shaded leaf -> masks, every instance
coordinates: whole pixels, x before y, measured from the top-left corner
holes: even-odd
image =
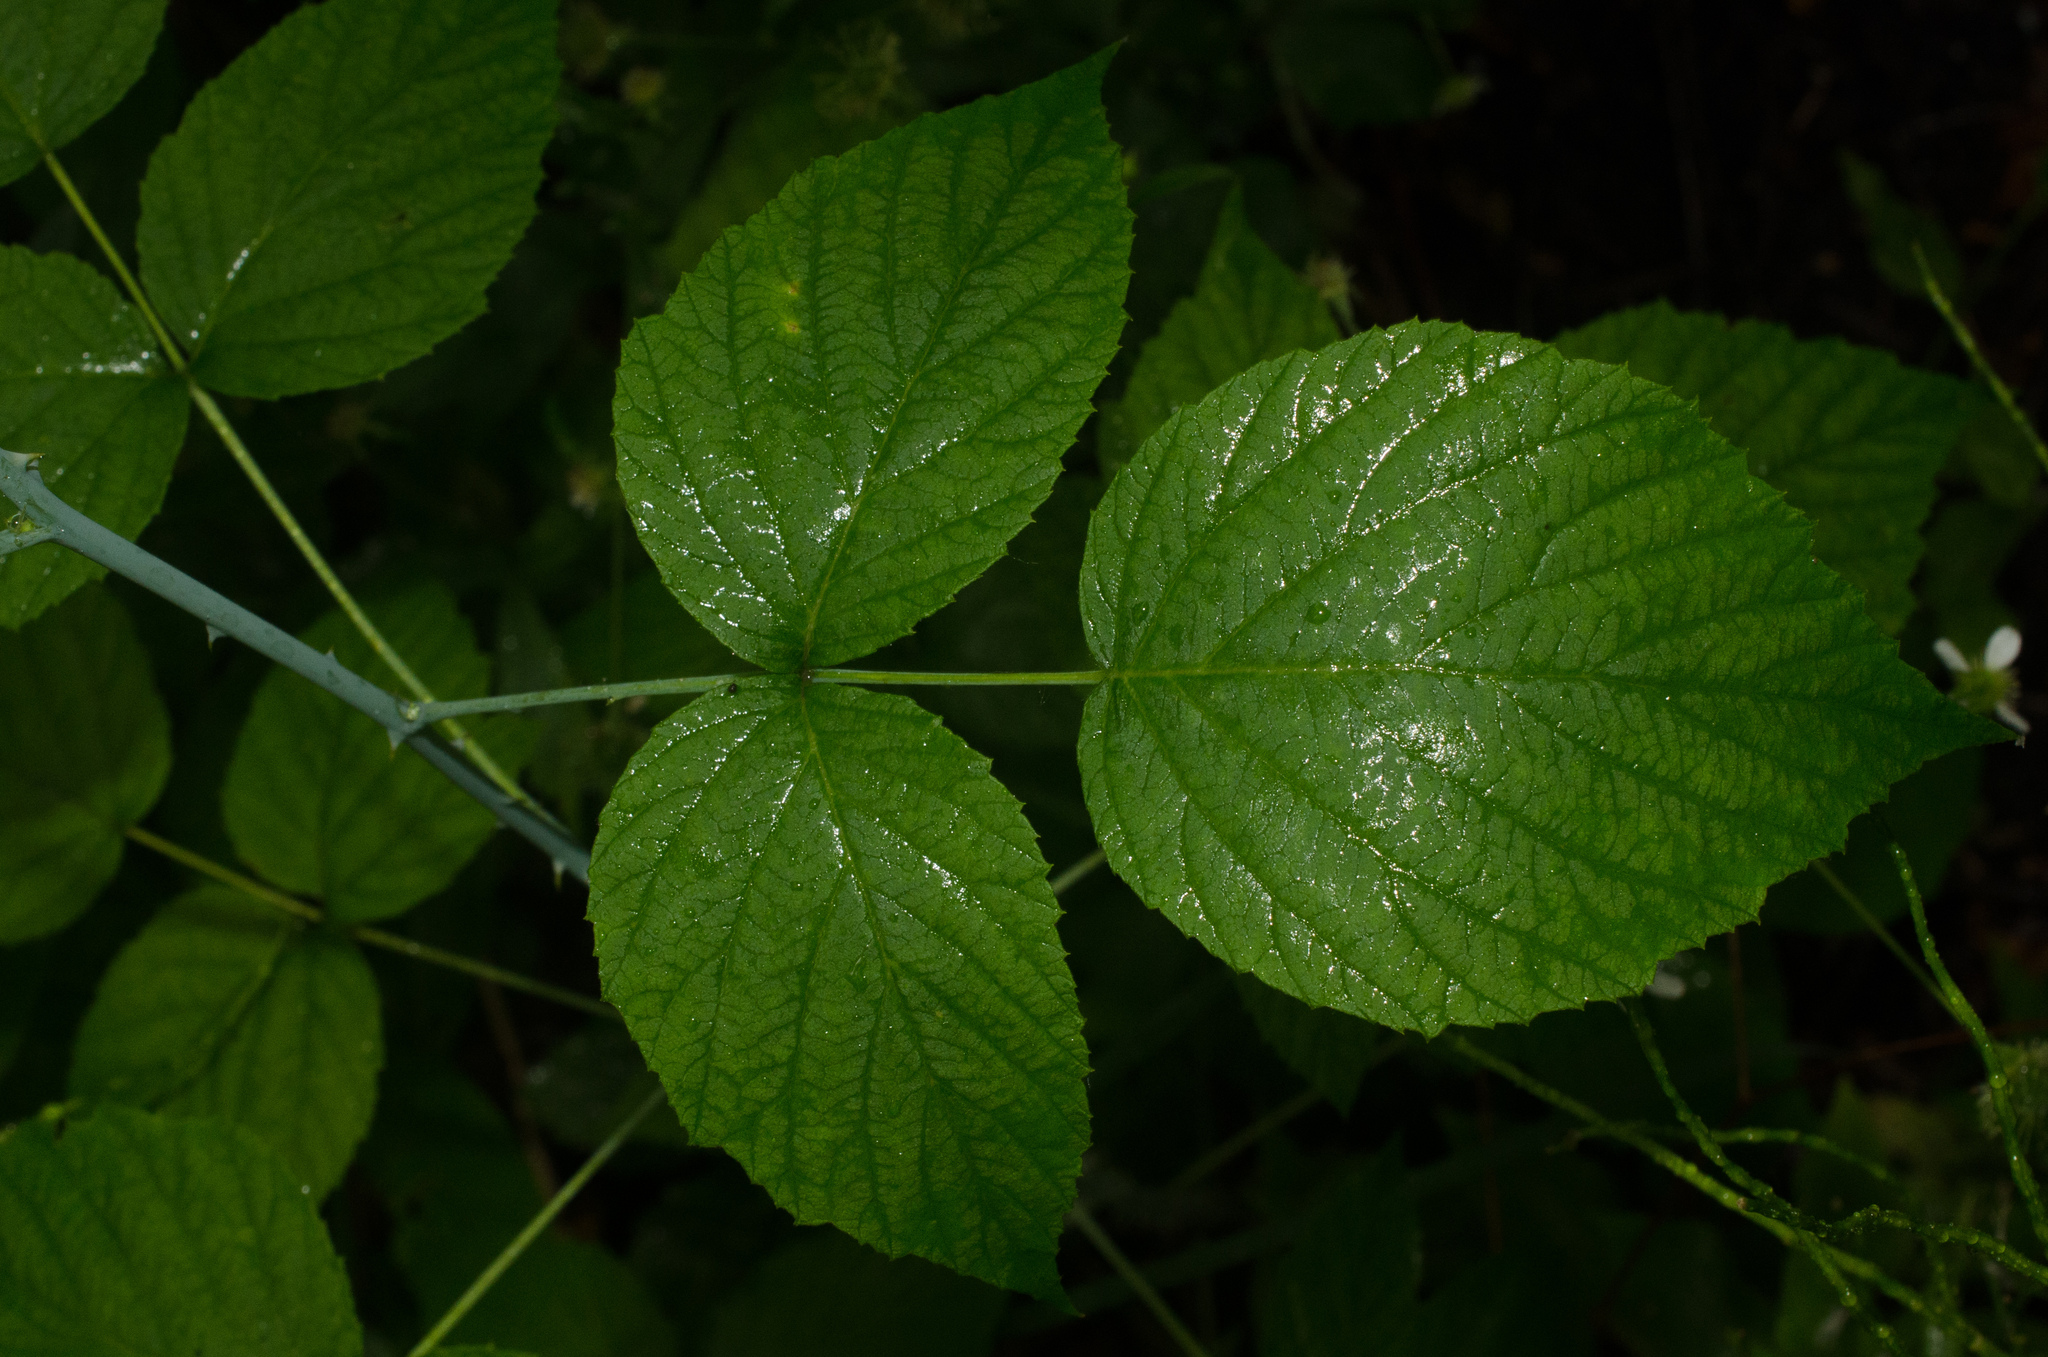
[[[1920,889],[1931,899],[1937,894],[1952,857],[1967,839],[1975,821],[1983,752],[1973,748],[1956,751],[1930,762],[1892,787],[1887,795],[1882,823],[1874,811],[1857,817],[1850,825],[1845,849],[1829,857],[1825,864],[1881,922],[1905,915],[1909,906],[1889,846],[1894,833],[1907,853]],[[1772,887],[1764,919],[1770,926],[1805,932],[1844,934],[1863,932],[1867,924],[1816,871],[1808,869]]]
[[[110,110],[143,73],[162,22],[166,0],[14,0],[0,8],[0,186],[18,178],[39,163],[44,153],[59,149]]]
[[[80,1028],[72,1056],[71,1095],[134,1104],[171,1115],[211,1117],[248,1127],[279,1152],[317,1201],[336,1185],[371,1121],[383,1045],[377,987],[355,944],[225,888],[209,887],[188,893],[173,902],[114,959]]]
[[[1337,328],[1320,296],[1262,242],[1246,221],[1241,190],[1233,187],[1224,205],[1194,294],[1175,305],[1156,336],[1145,344],[1123,400],[1104,415],[1101,451],[1105,474],[1113,474],[1176,408],[1198,401],[1217,386],[1258,363],[1301,349],[1318,349],[1339,339]]]
[[[419,357],[484,311],[484,288],[505,264],[533,214],[542,150],[552,134],[557,80],[554,4],[547,0],[333,0],[299,9],[270,30],[192,100],[177,131],[158,146],[144,181],[137,242],[143,282],[203,384],[236,395],[273,397],[363,382]]]
[[[265,678],[234,748],[221,795],[225,826],[238,854],[277,885],[324,900],[333,920],[353,922],[389,917],[446,887],[497,825],[490,812],[407,748],[394,750],[384,729],[296,674],[277,668]],[[479,697],[486,689],[489,667],[446,589],[424,583],[366,609],[392,647],[439,698]],[[300,635],[315,650],[333,652],[341,664],[396,691],[404,691],[346,618],[333,611]],[[482,721],[470,728],[489,746],[495,724]]]
[[[1097,96],[1106,54],[1028,87],[920,120],[803,172],[759,214],[717,241],[659,315],[638,322],[625,344],[614,405],[620,483],[644,543],[670,587],[704,625],[743,658],[782,671],[856,658],[903,634],[993,562],[1049,490],[1118,340],[1130,235],[1120,163]]]
[[[723,1146],[801,1223],[830,1222],[889,1254],[915,1253],[992,1282],[1046,1296],[1060,1294],[1053,1255],[1087,1138],[1086,1057],[1043,860],[1016,803],[987,773],[988,764],[907,699],[833,686],[758,679],[700,698],[660,726],[627,771],[604,814],[592,864],[591,913],[606,996],[620,1009],[696,1143]]]
[[[1814,520],[1814,549],[1819,559],[1865,592],[1871,615],[1895,633],[1915,608],[1910,583],[1923,551],[1919,528],[1935,498],[1935,478],[1978,405],[1967,385],[1951,377],[1902,366],[1891,354],[1832,339],[1799,341],[1783,326],[1748,320],[1731,325],[1716,314],[1677,311],[1662,301],[1607,316],[1558,338],[1556,347],[1569,356],[1625,364],[1636,374],[1694,399],[1717,432],[1747,452],[1750,471],[1785,492],[1787,501]]]
[[[1374,1024],[1336,1009],[1313,1007],[1249,975],[1237,976],[1239,996],[1260,1034],[1295,1072],[1314,1086],[1340,1113],[1348,1113],[1364,1076],[1388,1035]]]
[[[1422,1249],[1414,1201],[1408,1193],[1398,1141],[1354,1168],[1328,1190],[1290,1250],[1261,1268],[1255,1293],[1255,1310],[1262,1357],[1346,1357],[1350,1354],[1410,1351],[1405,1342],[1417,1321],[1416,1290],[1421,1278]]]
[[[1888,286],[1905,296],[1925,300],[1928,294],[1912,249],[1917,242],[1936,281],[1948,298],[1959,298],[1964,280],[1961,257],[1949,232],[1935,216],[1898,198],[1880,168],[1844,149],[1838,158],[1844,189],[1861,214],[1868,239],[1868,256],[1874,269]]]
[[[6,719],[0,742],[0,943],[18,942],[56,931],[83,912],[118,869],[126,831],[151,809],[170,771],[170,726],[151,677],[150,663],[121,605],[102,589],[78,594],[19,633],[0,632],[0,711]]]
[[[187,428],[188,400],[182,381],[169,372],[140,314],[125,304],[107,279],[76,258],[0,246],[0,295],[7,299],[10,324],[0,328],[0,448],[37,457],[43,478],[68,504],[109,529],[131,539],[156,515]],[[0,628],[16,628],[33,619],[83,584],[104,576],[104,568],[53,542],[0,557]],[[14,505],[0,500],[0,521],[14,512]]]
[[[193,1352],[232,1357],[358,1357],[363,1348],[345,1274],[310,1198],[278,1158],[250,1132],[221,1122],[164,1119],[116,1105],[70,1123],[61,1134],[41,1119],[16,1126],[0,1144],[0,1351],[88,1357],[189,1357]]]
[[[1660,958],[1754,916],[1768,884],[1841,843],[1849,819],[1925,758],[1996,737],[1901,664],[1849,589],[1810,558],[1808,525],[1744,472],[1739,457],[1676,396],[1610,367],[1566,361],[1547,345],[1413,322],[1257,368],[1167,422],[1097,508],[1082,585],[1091,648],[1113,676],[1092,695],[1081,753],[1091,811],[1111,863],[1145,898],[1227,963],[1311,1003],[1429,1032],[1452,1022],[1489,1024],[1640,990]]]
[[[596,1149],[659,1085],[627,1030],[615,1021],[597,1020],[555,1045],[544,1059],[528,1067],[525,1095],[537,1121],[556,1140],[585,1149]],[[682,1149],[690,1144],[671,1107],[662,1106],[647,1115],[632,1134],[635,1140]]]
[[[888,1259],[830,1227],[804,1230],[763,1263],[720,1307],[704,1350],[708,1357],[978,1357],[989,1352],[1005,1300],[1003,1292],[915,1258]]]
[[[503,1117],[472,1083],[450,1070],[432,1069],[396,1052],[386,1075],[377,1126],[364,1150],[363,1164],[386,1198],[396,1222],[391,1251],[429,1321],[445,1312],[543,1204],[523,1157]],[[676,1350],[675,1333],[642,1284],[617,1256],[597,1245],[552,1231],[542,1233],[457,1326],[451,1336],[466,1344],[506,1344],[547,1357],[661,1357]]]

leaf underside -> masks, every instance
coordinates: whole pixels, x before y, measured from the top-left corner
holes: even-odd
[[[1849,819],[1925,758],[1994,736],[1903,665],[1843,582],[1810,559],[1810,530],[1679,397],[1612,367],[1566,360],[1547,345],[1413,322],[1257,368],[1170,420],[1115,482],[1092,524],[1081,599],[1092,650],[1113,676],[1091,696],[1081,754],[1089,806],[1111,863],[1146,899],[1226,962],[1308,1002],[1420,1030],[1514,1020],[1640,989],[1658,959],[1754,916],[1768,884],[1841,845]]]
[[[394,916],[445,887],[496,827],[493,815],[409,749],[394,750],[384,729],[296,674],[277,668],[264,679],[236,744],[221,793],[225,826],[238,854],[273,882],[290,890],[319,897],[336,921],[357,922]],[[437,697],[452,699],[482,695],[490,668],[448,591],[427,583],[366,607],[386,639]],[[331,651],[341,664],[401,692],[400,686],[344,616],[334,611],[305,631],[300,638],[317,651]]]
[[[157,148],[142,186],[137,245],[143,281],[202,384],[230,394],[270,398],[368,381],[423,354],[485,310],[484,288],[506,263],[533,214],[542,151],[554,127],[556,6],[549,0],[328,0],[288,16],[193,97],[177,130]]]
[[[703,624],[743,658],[784,673],[861,656],[906,632],[994,561],[1048,493],[1122,330],[1131,217],[1098,92],[1106,54],[1029,87],[917,121],[800,173],[765,210],[717,240],[660,315],[638,322],[623,349],[614,408],[621,485],[643,541],[669,586]]]
[[[151,809],[170,771],[170,725],[152,680],[149,661],[123,609],[106,591],[96,588],[82,592],[18,633],[0,632],[0,711],[34,714],[34,719],[11,721],[0,739],[0,943],[18,942],[56,931],[85,910],[121,864],[125,831]]]
[[[121,1106],[106,1106],[57,1133],[41,1119],[20,1124],[0,1146],[0,1351],[51,1357],[213,1357],[359,1357],[363,1349],[345,1271],[301,1182],[251,1133],[222,1122],[164,1119]]]
[[[232,890],[205,887],[176,899],[118,955],[103,978],[74,1045],[70,1089],[73,1097],[111,1099],[178,1116],[212,1117],[248,1127],[278,1152],[317,1201],[336,1185],[370,1123],[383,1047],[377,987],[355,944],[326,930],[312,929]]]
[[[986,762],[904,697],[760,678],[700,699],[661,725],[627,771],[605,812],[593,857],[591,911],[606,996],[620,1009],[695,1143],[722,1145],[800,1222],[830,1222],[888,1254],[915,1253],[1001,1285],[1048,1297],[1061,1294],[1053,1255],[1088,1136],[1085,1049],[1042,856],[1016,802],[989,776]]]
[[[9,324],[0,327],[0,449],[38,457],[41,477],[68,505],[131,541],[155,515],[162,501],[188,423],[188,401],[183,382],[168,370],[139,313],[125,304],[107,279],[76,258],[0,246],[0,294],[9,300]],[[0,557],[0,628],[19,628],[91,580],[104,576],[104,568],[53,542]],[[0,519],[14,510],[0,501]]]
[[[1799,341],[1783,326],[1748,320],[1731,325],[1716,314],[1677,311],[1660,302],[1607,316],[1559,337],[1556,345],[1566,356],[1627,365],[1633,373],[1694,399],[1715,430],[1747,453],[1751,472],[1784,492],[1788,502],[1814,520],[1814,550],[1819,559],[1865,592],[1870,613],[1888,631],[1896,633],[1916,607],[1910,582],[1924,549],[1919,529],[1934,501],[1936,476],[1973,412],[1968,385],[1951,377],[1903,366],[1892,354],[1831,339]]]
[[[143,73],[162,22],[166,0],[65,0],[61,3],[14,2],[0,6],[0,186],[33,169],[45,152],[59,149],[107,113]]]

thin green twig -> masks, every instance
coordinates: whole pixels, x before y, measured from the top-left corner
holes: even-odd
[[[613,1021],[624,1021],[621,1015],[608,1003],[504,969],[488,962],[458,954],[368,925],[345,927],[346,935],[360,942],[463,973]],[[263,903],[310,923],[322,923],[326,917],[318,907],[271,887],[136,825],[124,831],[127,837],[169,859]]]
[[[637,1125],[667,1097],[664,1089],[657,1087],[548,1201],[410,1352],[409,1357],[423,1357],[433,1351],[532,1243],[624,1143]]]
[[[1085,1206],[1077,1202],[1070,1212],[1069,1219],[1080,1229],[1166,1330],[1187,1357],[1208,1357],[1206,1351],[1187,1329],[1149,1281],[1144,1277],[1102,1228]]]
[[[1838,895],[1859,917],[1871,933],[1888,948],[1915,979],[1946,1008],[1946,997],[1936,982],[1849,886],[1821,860],[1816,859],[1810,865]]]
[[[2048,471],[2048,447],[2018,404],[2012,393],[1985,358],[1971,333],[1963,323],[1932,273],[1918,240],[1911,247],[1927,294],[1968,356],[1973,366],[2044,468]]]
[[[1305,1112],[1326,1100],[1320,1090],[1312,1086],[1298,1093],[1215,1146],[1184,1168],[1169,1184],[1168,1191],[1185,1189],[1200,1181]]]
[[[2028,1213],[2038,1248],[2048,1249],[2048,1222],[2036,1178],[2020,1137],[2002,1057],[1975,1010],[1957,986],[1936,948],[1919,888],[1906,853],[1894,840],[1888,846],[1905,890],[1914,925],[1928,968],[1940,985],[1940,993],[1952,1016],[1968,1031],[1986,1069],[1990,1095],[2004,1139],[2010,1172]]]
[[[53,153],[45,151],[45,163],[156,336],[170,365],[185,381],[192,400],[319,579],[370,646],[419,702],[432,702],[433,695],[369,619],[293,515],[208,391],[192,376],[186,358],[136,278],[132,274]],[[454,721],[442,723],[443,734],[507,795],[538,816],[561,826]]]
[[[1812,1223],[1760,1179],[1735,1163],[1679,1092],[1658,1047],[1653,1030],[1638,1000],[1622,1002],[1652,1072],[1680,1121],[1710,1162],[1747,1194],[1750,1201],[1789,1230],[1795,1243],[1834,1288],[1843,1307],[1860,1319],[1895,1357],[1905,1357],[1896,1333],[1886,1321],[1869,1311],[1831,1256],[1834,1251],[1822,1242]]]
[[[2043,1286],[2048,1286],[2048,1268],[1993,1236],[1970,1227],[1929,1222],[1887,1208],[1867,1207],[1830,1226],[1830,1232],[1849,1232],[1879,1226],[1907,1231],[1936,1243],[1958,1245],[1974,1250],[1990,1260]]]
[[[1106,853],[1098,848],[1051,878],[1049,885],[1052,894],[1057,897],[1063,894],[1104,864],[1106,860]]]

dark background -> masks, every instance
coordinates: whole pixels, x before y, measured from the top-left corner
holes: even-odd
[[[625,326],[663,301],[683,264],[664,243],[705,192],[748,115],[782,81],[815,91],[842,131],[1016,87],[1125,37],[1106,95],[1140,205],[1128,344],[1103,395],[1114,397],[1140,344],[1191,285],[1223,190],[1184,167],[1229,166],[1264,239],[1293,265],[1342,263],[1360,325],[1432,316],[1542,337],[1649,299],[1786,323],[1803,338],[1837,335],[1958,376],[1969,371],[1931,306],[1884,283],[1837,165],[1843,149],[1862,155],[1955,239],[1967,270],[1963,305],[1989,359],[2032,413],[2048,393],[2048,225],[2019,231],[2048,155],[2048,5],[1997,0],[1315,5],[1200,3],[649,4],[620,2],[565,10],[565,110],[536,224],[481,321],[428,359],[373,386],[266,405],[228,403],[251,446],[353,587],[430,574],[455,588],[509,688],[585,678],[592,618],[647,568],[610,485],[609,380]],[[1096,1057],[1097,1148],[1083,1192],[1141,1261],[1240,1236],[1312,1193],[1320,1165],[1399,1141],[1408,1164],[1423,1169],[1542,1116],[1539,1107],[1426,1053],[1406,1053],[1374,1072],[1350,1117],[1317,1107],[1192,1190],[1164,1188],[1187,1163],[1301,1087],[1260,1044],[1218,967],[1100,874],[1070,895],[1067,930]],[[1965,1118],[1977,1067],[1944,1018],[1872,938],[1753,927],[1742,933],[1749,1065],[1785,1076],[1752,1084],[1753,1103],[1817,1126],[1843,1077],[1868,1094]],[[1684,1352],[1615,1317],[1643,1241],[1671,1218],[1710,1220],[1728,1267],[1767,1314],[1779,1298],[1781,1255],[1760,1234],[1718,1221],[1620,1151],[1592,1147],[1555,1172],[1540,1152],[1505,1161],[1427,1206],[1425,1292],[1478,1256],[1571,1237],[1541,1203],[1588,1194],[1645,1222],[1633,1248],[1567,1263],[1586,1275],[1543,1292],[1502,1351]],[[2048,963],[2048,784],[2035,753],[1989,750],[1973,828],[1932,905],[1936,930],[1965,989],[2012,1035],[2040,1028]],[[716,1156],[648,1152],[621,1161],[570,1214],[569,1229],[634,1257],[692,1345],[706,1315],[785,1229]],[[143,544],[289,628],[324,612],[326,599],[212,436],[196,423],[164,511]],[[174,0],[158,60],[117,112],[63,154],[88,199],[125,249],[147,156],[191,93],[294,5]],[[178,724],[178,771],[153,826],[225,859],[216,788],[260,668],[248,655],[210,655],[181,619],[129,591]],[[595,989],[580,901],[518,845],[496,842],[454,891],[405,926],[564,983]],[[958,668],[1063,668],[1079,641],[1069,605],[996,606],[1000,590],[1054,593],[1077,543],[1051,510],[1041,532],[895,656]],[[575,1030],[560,1011],[510,998],[511,1056],[475,994],[381,962],[392,1042],[447,1055],[510,1113],[521,1111],[517,1071]],[[1090,849],[1071,763],[1072,710],[1047,697],[1023,720],[964,705],[943,710],[1025,799],[1056,867]],[[176,882],[155,863],[133,863],[60,967],[36,1043],[0,1083],[0,1117],[60,1095],[64,1040],[105,958]],[[1439,115],[1349,114],[1291,72],[1321,48],[1341,89],[1389,77],[1366,47],[1303,39],[1300,24],[1408,23],[1434,58],[1421,92],[1461,77],[1470,102]],[[530,779],[583,831],[656,711],[575,711],[550,725]],[[388,1259],[389,1207],[358,1174],[330,1207],[372,1325],[400,1334],[417,1321]],[[2019,546],[1982,566],[2036,651],[2020,660],[2023,688],[2048,648],[2048,555],[2038,485],[2004,508]],[[1170,1351],[1137,1306],[1043,1330],[1019,1301],[1002,1352]],[[1248,1351],[1255,1269],[1233,1263],[1168,1293],[1215,1352]],[[0,240],[98,256],[41,172],[0,193]],[[1592,1093],[1639,1078],[1633,1047],[1576,1014],[1531,1034],[1580,1062]],[[649,1204],[681,1185],[710,1184],[661,1228],[696,1232],[682,1273],[648,1265]],[[1063,493],[1082,511],[1095,493],[1092,431],[1083,430]],[[1082,1286],[1108,1269],[1072,1234],[1062,1266]],[[1931,669],[1925,617],[1903,633],[1905,658]],[[1985,492],[1959,467],[1936,514]],[[1714,940],[1699,963],[1729,977],[1728,942]],[[542,1149],[566,1170],[579,1151],[549,1135]],[[1708,1065],[1734,1076],[1734,1028]],[[2020,709],[2048,727],[2048,703],[2023,697]]]

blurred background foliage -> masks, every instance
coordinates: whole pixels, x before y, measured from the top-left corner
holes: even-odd
[[[570,0],[562,12],[563,91],[540,213],[481,319],[422,361],[368,386],[271,403],[227,402],[251,447],[352,588],[381,594],[436,580],[457,598],[502,691],[724,670],[734,663],[665,593],[633,535],[613,481],[609,405],[620,338],[725,229],[761,206],[793,172],[919,114],[1020,85],[1121,40],[1106,95],[1138,218],[1126,343],[1056,492],[1002,563],[878,662],[916,668],[1059,669],[1085,665],[1074,587],[1088,511],[1139,430],[1138,354],[1197,283],[1218,232],[1249,231],[1329,307],[1298,322],[1313,337],[1421,314],[1542,337],[1653,298],[1851,340],[1945,372],[1968,370],[1917,285],[1916,242],[2030,411],[2048,388],[2048,5],[1997,0],[1089,0]],[[1231,975],[1101,872],[1071,890],[1064,929],[1088,1023],[1096,1140],[1083,1198],[1216,1353],[1633,1353],[1645,1357],[1866,1350],[1817,1274],[1619,1149],[1578,1138],[1540,1106],[1398,1034],[1306,1009]],[[553,1354],[1166,1353],[1169,1341],[1077,1233],[1061,1258],[1082,1320],[791,1223],[719,1153],[692,1150],[672,1119],[649,1127],[461,1331]],[[1710,1122],[1822,1129],[1887,1169],[1885,1178],[1770,1145],[1742,1153],[1804,1206],[1901,1202],[2027,1241],[1979,1113],[1968,1045],[1811,873],[1778,888],[1761,924],[1667,963],[1648,1003],[1679,1082]],[[615,1029],[378,953],[390,1051],[374,1132],[327,1211],[378,1353],[403,1349],[651,1077]],[[2048,885],[2047,777],[2021,749],[1953,755],[1898,789],[1888,813],[1934,892],[1935,930],[1966,989],[2024,1061],[2020,1095],[2036,1127],[2048,1118]],[[1974,652],[2001,623],[2048,643],[2048,547],[2039,474],[2008,427],[1988,416],[1966,430],[1944,475],[1901,651],[1934,674],[1937,635]],[[115,888],[63,936],[0,952],[0,1121],[61,1097],[73,1030],[109,957],[179,885],[167,864],[132,853]],[[195,420],[165,508],[143,545],[291,630],[323,613],[327,599],[209,431]],[[175,723],[176,773],[151,826],[223,860],[222,776],[265,666],[149,597],[116,583],[147,641]],[[191,93],[293,6],[280,0],[176,0],[147,75],[64,159],[118,245],[131,246],[143,165]],[[595,988],[581,897],[503,835],[398,929],[568,985]],[[1080,700],[1072,692],[921,692],[1022,797],[1056,868],[1093,848],[1072,753]],[[1611,1006],[1486,1035],[1491,1047],[1616,1118],[1667,1119],[1626,1023]],[[556,709],[534,723],[529,782],[584,836],[624,762],[673,702]],[[1898,1275],[1953,1288],[2003,1336],[2048,1341],[2048,1312],[1958,1256],[1885,1241]],[[0,193],[0,239],[98,258],[45,171]],[[1866,822],[1835,867],[1888,920],[1903,908]]]

